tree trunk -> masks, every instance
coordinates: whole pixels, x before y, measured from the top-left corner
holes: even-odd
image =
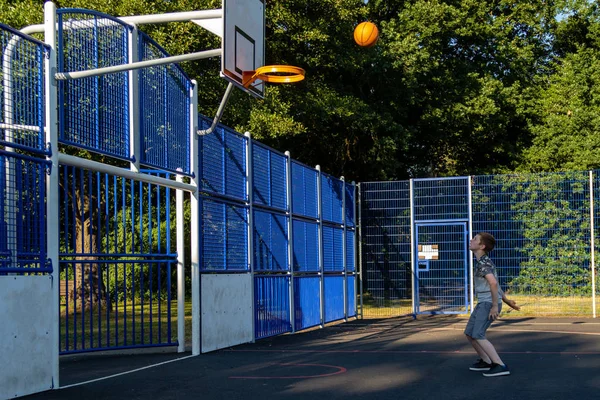
[[[75,280],[75,289],[70,296],[74,309],[83,310],[88,310],[98,308],[111,307],[111,302],[106,290],[101,264],[93,262],[99,258],[95,255],[84,255],[87,254],[97,254],[99,250],[98,242],[99,240],[99,227],[93,224],[98,221],[97,215],[98,211],[96,199],[81,198],[87,196],[77,189],[76,194],[77,197],[74,202],[77,208],[76,229],[76,253],[81,255],[76,257],[76,261],[74,270]]]

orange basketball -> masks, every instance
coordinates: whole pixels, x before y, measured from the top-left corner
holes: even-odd
[[[357,44],[363,47],[370,47],[374,45],[378,40],[379,32],[377,26],[371,22],[362,22],[355,27],[354,34],[354,39]]]

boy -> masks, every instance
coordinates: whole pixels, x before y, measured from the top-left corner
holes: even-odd
[[[510,370],[501,359],[492,344],[486,339],[485,334],[492,322],[497,319],[502,307],[501,300],[515,310],[520,310],[515,301],[507,298],[499,286],[494,264],[488,255],[493,249],[495,245],[495,239],[491,234],[483,232],[476,235],[470,242],[469,249],[473,252],[477,259],[474,271],[474,289],[478,302],[471,315],[464,332],[467,338],[480,357],[478,361],[469,368],[474,371],[487,371],[482,374],[487,377],[510,375]]]

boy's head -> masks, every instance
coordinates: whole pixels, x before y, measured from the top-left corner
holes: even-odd
[[[480,239],[480,243],[484,245],[485,247],[484,251],[487,253],[491,252],[494,249],[495,245],[495,240],[494,236],[486,232],[479,232],[478,235]]]

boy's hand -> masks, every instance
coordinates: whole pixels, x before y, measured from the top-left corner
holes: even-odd
[[[518,306],[514,300],[508,300],[507,298],[506,303],[508,305],[515,310],[519,311],[520,310],[520,306]]]
[[[492,307],[489,314],[489,319],[493,320],[497,319],[499,314],[498,310],[498,306],[496,305],[494,306],[492,306]]]

